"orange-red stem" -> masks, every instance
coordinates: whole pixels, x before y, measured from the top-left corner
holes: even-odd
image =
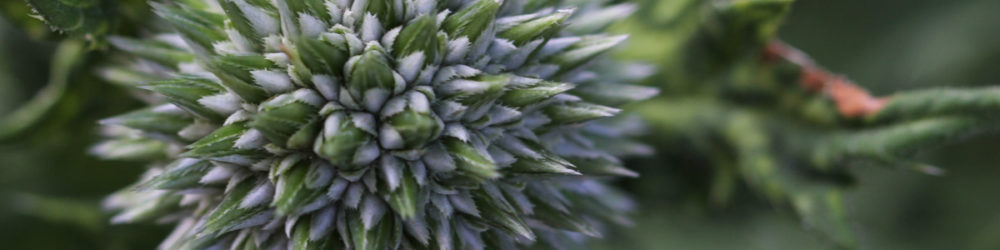
[[[853,83],[845,77],[828,71],[816,65],[810,58],[800,51],[787,45],[780,41],[774,40],[767,45],[762,56],[764,61],[786,60],[800,66],[802,70],[799,79],[800,85],[809,91],[821,92],[829,96],[836,105],[840,115],[849,118],[861,117],[877,112],[883,108],[888,101],[889,97],[874,97],[866,90]]]

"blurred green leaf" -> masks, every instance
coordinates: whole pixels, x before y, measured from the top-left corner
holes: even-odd
[[[12,203],[13,209],[19,213],[39,218],[50,222],[78,226],[90,231],[95,231],[100,230],[106,225],[104,221],[106,219],[96,202],[85,201],[68,198],[49,197],[34,194],[22,193],[10,195],[4,199]]]
[[[92,47],[103,43],[104,36],[110,33],[117,17],[116,8],[117,1],[111,0],[27,0],[27,3],[32,7],[34,12],[48,24],[52,29],[69,34],[69,35],[85,39],[93,43]]]
[[[0,141],[9,140],[37,124],[47,113],[51,112],[53,108],[64,95],[68,86],[72,80],[71,76],[73,72],[83,61],[85,53],[82,42],[72,40],[68,40],[61,43],[55,53],[50,71],[49,83],[28,102],[12,113],[4,117],[0,118]]]

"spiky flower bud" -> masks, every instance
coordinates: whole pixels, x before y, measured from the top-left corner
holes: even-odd
[[[104,120],[116,138],[94,149],[97,154],[111,158],[141,158],[158,149],[161,159],[139,184],[108,199],[108,207],[124,211],[114,220],[124,222],[155,218],[178,221],[175,231],[160,247],[166,249],[238,248],[253,249],[454,249],[513,248],[541,241],[557,248],[571,249],[586,236],[597,236],[602,221],[621,222],[630,202],[592,177],[598,175],[634,175],[620,166],[617,156],[643,150],[627,142],[603,143],[628,134],[635,127],[627,124],[599,124],[591,121],[615,115],[618,109],[606,107],[648,97],[656,91],[640,87],[617,84],[624,76],[643,77],[624,64],[608,64],[594,69],[595,58],[623,40],[623,36],[587,35],[633,10],[627,4],[605,9],[600,1],[484,0],[308,0],[286,1],[246,0],[183,0],[168,4],[153,4],[156,12],[177,31],[145,40],[111,37],[111,44],[139,58],[132,67],[107,76],[115,82],[129,82],[122,75],[167,79],[137,84],[162,98],[158,106]],[[134,154],[123,148],[146,145]]]

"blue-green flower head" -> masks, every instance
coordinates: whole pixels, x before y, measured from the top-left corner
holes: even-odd
[[[215,1],[181,0],[151,5],[172,31],[142,39],[119,37],[109,39],[118,48],[134,56],[133,65],[106,70],[107,79],[144,89],[154,106],[103,121],[114,138],[94,149],[96,154],[110,158],[151,159],[154,166],[139,184],[109,198],[107,206],[123,211],[115,219],[118,223],[157,218],[178,223],[174,233],[161,244],[162,249],[514,249],[541,242],[552,247],[571,249],[588,236],[598,236],[604,221],[623,222],[630,203],[594,176],[632,175],[616,157],[630,150],[609,150],[600,142],[627,135],[633,126],[598,122],[619,113],[613,106],[648,97],[656,91],[618,83],[643,75],[627,64],[602,64],[598,57],[625,38],[595,33],[612,21],[633,11],[630,5],[605,6],[601,1],[483,0],[221,0]]]

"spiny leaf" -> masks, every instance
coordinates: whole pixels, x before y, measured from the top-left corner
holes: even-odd
[[[213,71],[218,78],[222,80],[222,84],[237,94],[243,99],[250,102],[258,103],[268,98],[269,94],[264,89],[257,85],[253,84],[255,80],[252,75],[251,71],[273,68],[275,65],[264,57],[259,55],[228,55],[216,57],[212,65]]]
[[[285,1],[288,6],[289,10],[293,13],[304,13],[312,15],[321,20],[330,20],[331,16],[329,11],[326,5],[325,6],[326,1],[322,0],[303,0],[301,1]]]
[[[186,147],[190,150],[181,155],[185,157],[202,158],[215,158],[235,155],[239,155],[249,157],[264,157],[260,151],[252,149],[240,149],[235,147],[236,142],[248,129],[245,123],[237,123],[221,127],[199,140]]]
[[[169,23],[188,40],[199,46],[203,53],[210,52],[215,42],[225,40],[226,37],[222,29],[225,18],[223,15],[187,8],[178,8],[154,2],[150,4],[158,15],[164,19]]]
[[[175,135],[180,131],[193,123],[193,119],[185,115],[172,112],[157,111],[157,107],[153,107],[134,111],[124,114],[102,120],[101,121],[102,124],[111,124],[118,125],[153,133],[157,133],[165,135]]]
[[[150,220],[171,212],[178,207],[178,204],[182,197],[176,194],[165,194],[161,196],[146,197],[142,200],[140,205],[131,207],[121,212],[111,219],[112,223],[136,222]]]
[[[378,224],[366,230],[361,216],[358,212],[349,212],[346,217],[351,240],[355,249],[360,250],[370,250],[395,249],[400,241],[402,227],[392,215],[381,219]]]
[[[303,39],[296,40],[296,46],[298,55],[297,59],[301,60],[305,67],[309,69],[312,74],[322,74],[335,76],[339,77],[343,77],[343,67],[350,56],[346,47],[334,45],[327,41],[314,39]]]
[[[392,53],[395,58],[403,58],[414,53],[423,52],[427,58],[427,62],[437,61],[444,49],[445,42],[439,38],[438,34],[439,30],[436,17],[430,15],[426,15],[417,18],[409,23],[401,30],[399,35],[393,45],[393,49]]]
[[[27,2],[33,9],[35,13],[42,17],[44,21],[54,29],[77,37],[81,37],[90,40],[102,40],[104,35],[112,31],[114,24],[117,20],[117,2],[110,0],[27,0]]]
[[[235,230],[252,226],[261,225],[267,222],[273,215],[267,211],[267,207],[258,205],[251,207],[246,207],[240,206],[244,199],[258,184],[251,180],[244,180],[229,191],[220,204],[208,215],[204,225],[203,234],[210,235],[216,235]]]
[[[638,173],[625,167],[620,163],[610,162],[604,159],[592,159],[570,158],[568,159],[582,174],[593,176],[599,176],[606,175],[626,177],[638,177]]]
[[[509,90],[500,97],[500,102],[504,105],[512,107],[524,107],[533,104],[539,103],[558,94],[562,93],[571,89],[574,87],[572,84],[555,82],[541,82],[533,86]]]
[[[164,151],[167,147],[166,142],[145,138],[126,138],[128,139],[107,140],[95,146],[91,149],[92,153],[104,159],[125,160],[158,159],[165,157]]]
[[[477,207],[481,214],[481,217],[485,223],[502,230],[507,233],[532,240],[535,238],[533,231],[513,209],[509,204],[498,204],[497,198],[504,199],[501,197],[491,197],[481,192],[473,196]]]
[[[234,1],[228,0],[219,0],[217,1],[230,21],[231,26],[249,41],[249,45],[254,46],[250,49],[257,50],[263,49],[260,43],[265,34],[260,34],[254,29],[253,25],[247,17]]]
[[[622,84],[590,83],[573,89],[570,93],[595,103],[612,106],[617,106],[636,101],[645,100],[651,98],[659,93],[658,89],[654,87]]]
[[[537,39],[547,39],[556,34],[563,26],[563,22],[572,14],[572,10],[561,10],[548,15],[538,17],[516,25],[497,34],[498,37],[508,39],[516,45],[520,46]]]
[[[487,28],[493,24],[497,12],[500,8],[500,1],[496,0],[480,0],[462,9],[447,17],[442,25],[442,29],[445,31],[454,39],[462,37],[468,37],[469,41],[475,41],[486,32]]]
[[[321,125],[321,119],[311,119],[310,122],[302,126],[289,137],[287,141],[287,147],[291,149],[308,149],[315,144],[316,137],[320,133]]]
[[[607,7],[602,9],[587,13],[586,18],[575,18],[565,29],[566,31],[573,34],[590,34],[599,32],[608,26],[620,20],[620,17],[625,16],[632,16],[639,7],[637,3],[631,2],[627,2]]]
[[[470,107],[480,107],[489,104],[501,96],[508,84],[514,76],[504,74],[502,75],[484,75],[478,76],[468,79],[455,80],[445,84],[437,89],[442,98],[455,100]]]
[[[351,95],[369,111],[377,111],[388,98],[395,89],[396,84],[392,68],[389,64],[386,56],[381,48],[373,47],[369,47],[363,54],[359,56],[356,62],[351,69],[349,78],[346,86]]]
[[[388,126],[386,130],[381,131],[380,136],[387,136],[390,128],[391,132],[398,133],[402,143],[399,147],[387,145],[387,140],[382,141],[383,147],[388,148],[395,149],[399,148],[404,149],[413,149],[422,147],[440,135],[443,128],[442,123],[430,110],[422,110],[423,112],[411,107],[407,107],[406,109],[389,117],[386,122]]]
[[[625,40],[628,37],[623,35],[621,36],[594,36],[584,37],[581,41],[574,44],[562,52],[546,59],[545,61],[559,66],[559,74],[569,72],[592,60],[594,58],[608,51]]]
[[[350,116],[342,113],[335,113],[327,117],[324,126],[322,139],[318,140],[314,150],[318,155],[328,160],[332,163],[339,166],[354,166],[355,157],[365,146],[373,141],[372,135],[355,125]]]
[[[165,43],[155,41],[143,40],[139,40],[118,36],[111,36],[108,39],[113,46],[118,49],[123,50],[139,57],[154,61],[164,66],[175,68],[182,62],[190,62],[194,60],[194,55]]]
[[[388,194],[388,204],[405,220],[413,219],[417,214],[418,211],[422,211],[422,208],[417,207],[421,205],[419,196],[421,192],[420,186],[418,185],[409,168],[403,168],[400,186],[396,189]]]
[[[576,232],[595,237],[600,237],[600,233],[589,224],[589,223],[578,216],[574,216],[569,212],[559,210],[549,204],[547,201],[536,200],[532,203],[536,204],[535,213],[531,218],[544,222],[545,224],[554,228]]]
[[[316,240],[310,239],[312,234],[311,230],[314,228],[311,223],[316,215],[310,216],[303,216],[299,218],[294,227],[290,242],[290,249],[297,250],[326,250],[345,249],[342,241],[340,238],[339,233],[334,232],[326,235],[322,235],[320,239]]]
[[[318,113],[319,108],[300,101],[291,101],[282,105],[278,104],[277,106],[266,105],[254,118],[250,125],[259,131],[269,140],[276,145],[287,147],[289,139],[295,134],[303,129],[309,129],[305,127],[311,123],[314,130],[318,122]],[[292,149],[302,149],[312,145],[312,141],[307,142],[297,142],[298,146]],[[299,139],[313,139],[311,138],[296,138]]]
[[[391,0],[385,0],[381,1],[367,1],[367,5],[363,9],[358,11],[365,13],[371,13],[375,15],[381,22],[383,26],[389,27],[393,27],[397,25],[399,21],[397,16],[398,10],[396,10],[396,6],[395,1]]]
[[[170,165],[164,172],[143,184],[143,185],[158,189],[178,190],[197,187],[200,179],[215,166],[208,161],[191,159],[181,159]]]
[[[215,121],[219,121],[223,119],[222,115],[210,109],[199,103],[199,100],[205,97],[222,93],[226,90],[210,80],[190,75],[182,75],[173,79],[148,83],[145,88],[166,96],[168,101],[200,117]]]
[[[570,175],[581,175],[576,171],[574,166],[568,161],[550,152],[537,143],[529,140],[521,140],[523,145],[532,151],[538,156],[519,156],[517,160],[508,168],[503,169],[507,172],[525,174],[547,174]]]
[[[497,167],[493,161],[486,155],[480,152],[470,145],[457,139],[451,137],[443,139],[447,149],[454,159],[455,159],[458,170],[483,179],[492,179],[499,178],[501,174],[497,171]]]
[[[601,118],[609,117],[617,114],[620,110],[604,106],[593,104],[578,102],[574,103],[568,103],[564,105],[554,105],[548,106],[543,109],[543,113],[547,115],[552,120],[550,124],[555,125],[577,124]]]
[[[275,198],[272,204],[276,209],[277,215],[292,215],[309,211],[300,211],[307,205],[321,199],[326,199],[326,186],[318,187],[309,187],[309,181],[310,173],[316,168],[326,168],[329,166],[315,165],[310,165],[311,161],[305,160],[301,160],[281,175],[277,185],[280,192],[275,193]],[[330,176],[334,175],[331,171]]]

